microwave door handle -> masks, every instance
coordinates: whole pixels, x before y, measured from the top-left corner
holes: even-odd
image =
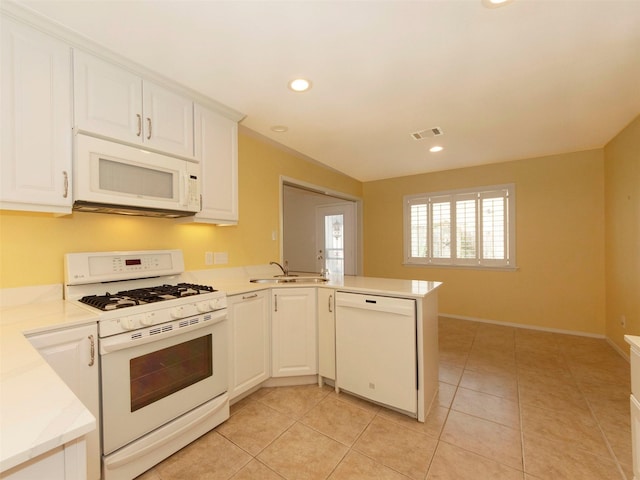
[[[182,192],[181,193],[181,202],[184,207],[188,207],[189,189],[189,176],[188,172],[183,172]]]

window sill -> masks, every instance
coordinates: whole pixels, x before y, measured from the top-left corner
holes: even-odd
[[[519,270],[519,267],[515,266],[496,266],[474,265],[457,265],[435,264],[426,264],[410,263],[404,262],[402,266],[409,267],[413,267],[435,269],[442,269],[475,270],[497,271],[510,272],[514,272]]]

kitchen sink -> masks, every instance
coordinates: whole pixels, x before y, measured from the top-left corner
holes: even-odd
[[[321,277],[311,277],[289,276],[281,276],[279,277],[261,278],[255,279],[251,279],[250,282],[255,283],[283,284],[285,283],[290,284],[290,283],[303,284],[317,284],[326,283],[328,279]]]

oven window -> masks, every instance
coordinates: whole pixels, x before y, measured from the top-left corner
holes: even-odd
[[[130,360],[131,412],[135,411],[206,378],[212,376],[212,334],[156,351]]]

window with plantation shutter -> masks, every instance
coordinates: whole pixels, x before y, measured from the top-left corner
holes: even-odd
[[[510,184],[469,189],[404,196],[405,252],[405,263],[410,264],[447,266],[515,268],[515,186]]]

